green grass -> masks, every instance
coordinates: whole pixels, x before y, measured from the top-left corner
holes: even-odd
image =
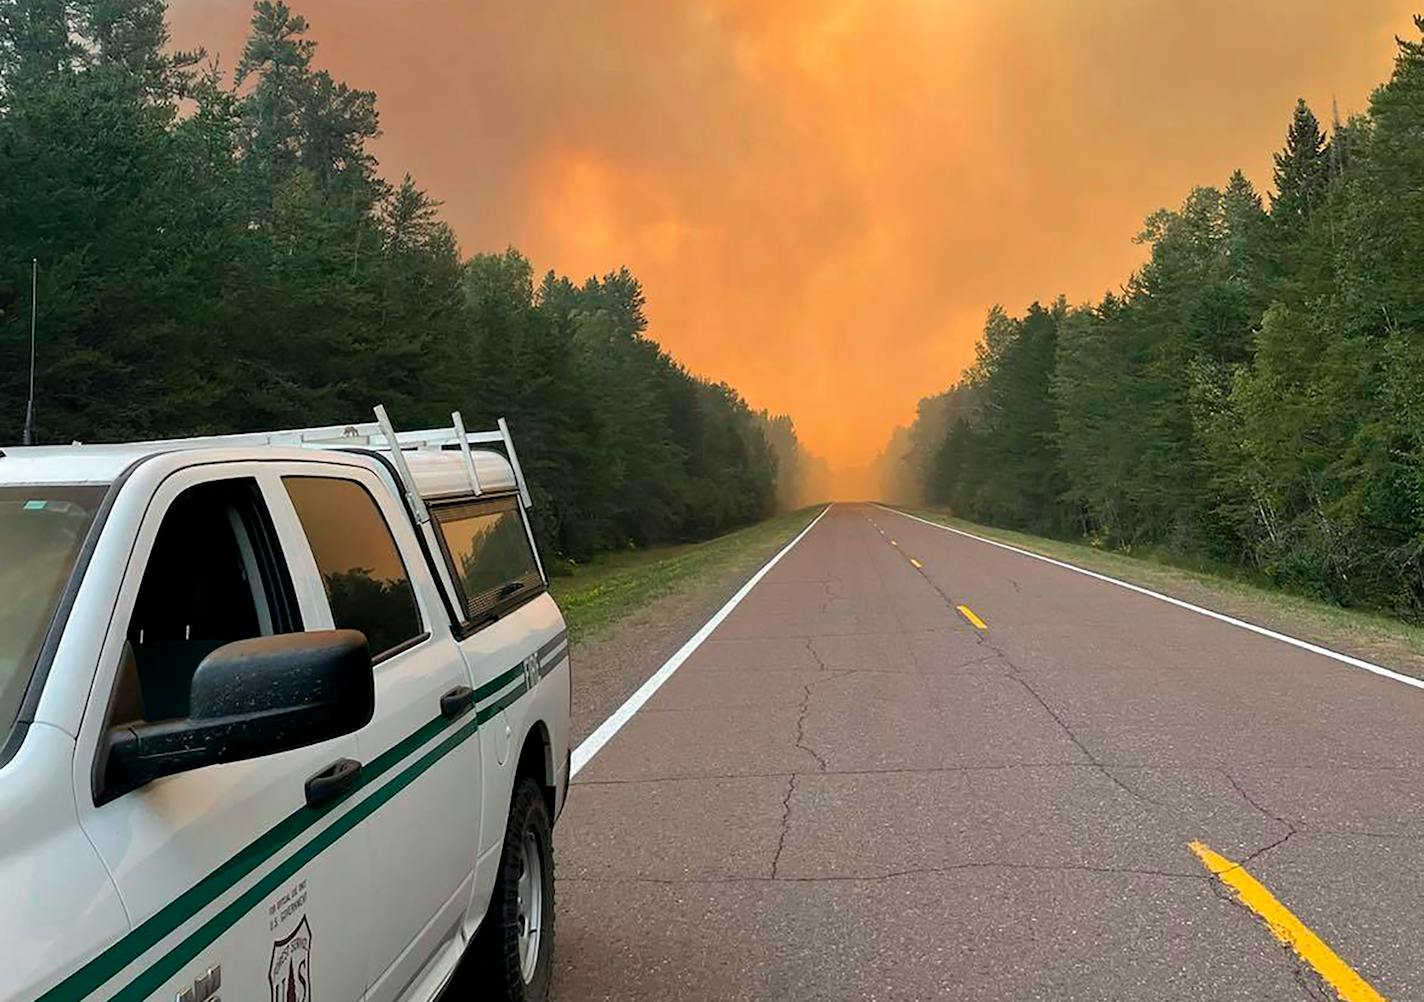
[[[901,509],[928,519],[1063,561],[1306,640],[1412,674],[1424,674],[1424,628],[1375,612],[1343,608],[1285,592],[1242,575],[1171,564],[1157,553],[1143,557],[971,523],[938,510],[905,507]]]
[[[715,575],[749,571],[767,559],[813,519],[821,508],[817,506],[782,515],[704,542],[605,554],[575,569],[572,574],[551,579],[550,588],[561,607],[572,636],[581,640],[606,631],[626,615],[662,597]]]

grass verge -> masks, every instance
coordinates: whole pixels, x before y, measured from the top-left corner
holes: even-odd
[[[1259,625],[1424,678],[1424,628],[1385,615],[1334,606],[1252,582],[1106,550],[968,522],[938,510],[902,507],[905,512],[1110,576]]]
[[[710,540],[694,543],[606,554],[576,569],[572,574],[551,580],[550,589],[559,603],[572,636],[577,639],[593,638],[614,625],[625,615],[683,587],[714,575],[748,572],[762,563],[810,522],[821,509],[819,505],[784,514]]]

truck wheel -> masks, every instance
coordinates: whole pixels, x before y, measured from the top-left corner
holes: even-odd
[[[554,937],[554,864],[551,824],[542,791],[531,779],[520,780],[513,795],[497,879],[489,909],[471,946],[490,998],[517,1002],[543,1002],[548,998]]]

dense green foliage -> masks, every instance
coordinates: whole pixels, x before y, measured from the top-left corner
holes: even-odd
[[[917,420],[890,443],[890,492],[946,505],[967,518],[1126,549],[1151,546],[1190,558],[1239,564],[1310,595],[1424,619],[1424,42],[1401,39],[1393,77],[1373,94],[1368,112],[1325,133],[1303,100],[1294,109],[1267,205],[1239,171],[1221,188],[1197,188],[1178,209],[1151,215],[1140,239],[1151,246],[1150,259],[1120,293],[1083,308],[1033,305],[1022,318],[991,311],[975,364],[952,390],[922,402]]]
[[[100,441],[368,420],[372,404],[384,401],[402,427],[444,422],[457,407],[472,428],[505,416],[517,434],[547,548],[575,560],[601,549],[704,537],[769,514],[779,489],[771,436],[784,456],[799,450],[789,421],[753,414],[733,389],[693,378],[645,335],[644,292],[626,269],[577,284],[551,273],[536,281],[530,263],[514,251],[463,260],[437,205],[408,178],[396,186],[383,181],[367,144],[379,133],[375,97],[316,70],[306,22],[280,1],[255,3],[251,34],[230,84],[200,55],[169,50],[163,0],[0,0],[0,439],[18,441],[25,412],[32,257],[40,267],[39,433],[41,441]]]

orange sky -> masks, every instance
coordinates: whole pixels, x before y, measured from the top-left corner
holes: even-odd
[[[647,287],[652,335],[697,374],[733,383],[754,406],[792,413],[804,443],[840,466],[867,464],[922,396],[945,388],[970,360],[985,311],[996,301],[1015,311],[1061,292],[1080,302],[1121,284],[1142,255],[1131,239],[1152,209],[1178,203],[1193,184],[1221,183],[1237,165],[1264,185],[1296,95],[1305,96],[1327,120],[1333,95],[1344,114],[1360,109],[1391,68],[1394,34],[1410,34],[1411,0],[687,0],[292,0],[311,23],[320,67],[378,94],[384,135],[375,148],[388,177],[410,171],[444,206],[466,253],[517,245],[536,265],[580,277],[628,264]],[[205,45],[229,70],[238,57],[250,4],[238,0],[172,0],[175,43]]]

